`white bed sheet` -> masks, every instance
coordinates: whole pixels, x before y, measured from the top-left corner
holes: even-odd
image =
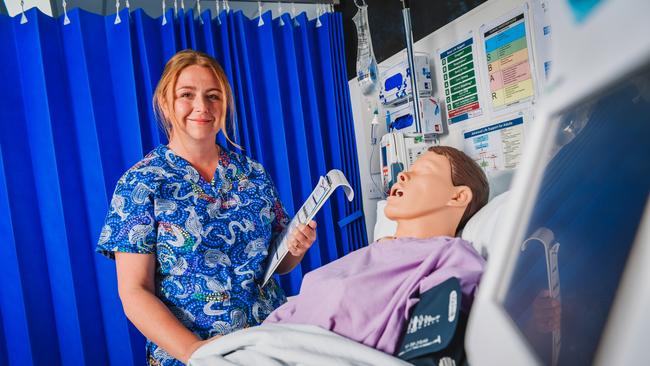
[[[287,324],[265,324],[242,330],[229,334],[199,348],[191,357],[188,366],[249,365],[269,366],[288,365],[354,365],[363,366],[367,365],[404,366],[410,364],[400,359],[343,337],[327,330],[311,325]]]

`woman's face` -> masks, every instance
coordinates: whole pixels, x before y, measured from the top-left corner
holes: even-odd
[[[226,106],[223,86],[212,70],[204,66],[192,65],[183,69],[179,75],[173,90],[174,119],[172,119],[172,127],[171,140],[180,139],[184,142],[189,143],[209,142],[214,144],[216,135],[222,127],[224,113]]]

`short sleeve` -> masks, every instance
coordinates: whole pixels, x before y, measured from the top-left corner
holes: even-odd
[[[114,252],[120,252],[150,254],[155,253],[156,249],[157,225],[155,221],[154,206],[154,189],[134,171],[128,171],[117,183],[97,246],[96,251],[109,258],[114,259]]]

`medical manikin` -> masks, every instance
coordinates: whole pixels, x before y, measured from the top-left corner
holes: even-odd
[[[470,243],[456,236],[472,216],[487,202],[489,190],[485,174],[471,158],[454,148],[437,146],[422,154],[409,171],[400,173],[390,192],[385,210],[386,216],[397,222],[397,230],[394,236],[382,238],[366,247],[351,253],[306,275],[302,284],[300,294],[273,312],[264,323],[291,323],[315,325],[393,355],[412,308],[418,301],[418,295],[452,277],[459,278],[462,295],[461,305],[468,311],[485,262]]]

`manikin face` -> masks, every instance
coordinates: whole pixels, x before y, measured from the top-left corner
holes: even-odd
[[[214,144],[216,135],[222,127],[224,112],[226,106],[224,93],[222,84],[209,68],[197,65],[192,65],[183,69],[179,75],[173,91],[173,100],[175,121],[172,121],[172,140],[179,139],[184,142],[203,142],[208,141]]]
[[[451,166],[447,157],[428,151],[418,158],[409,171],[400,173],[396,182],[391,188],[384,212],[387,218],[395,221],[422,217],[442,210],[449,205],[457,190],[454,186],[451,179]]]

